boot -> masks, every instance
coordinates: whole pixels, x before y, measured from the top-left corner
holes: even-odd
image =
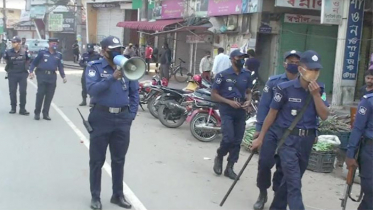
[[[237,174],[233,171],[233,167],[234,163],[232,162],[228,162],[226,169],[224,172],[224,176],[229,177],[231,179],[235,180],[237,176]]]
[[[28,116],[30,114],[25,108],[21,108],[19,112],[20,115],[24,115]]]
[[[92,198],[90,207],[92,208],[90,209],[96,210],[100,210],[102,209],[102,205],[100,199],[96,199]]]
[[[254,209],[255,210],[261,210],[263,209],[265,204],[267,201],[267,191],[261,191],[259,196],[256,202],[253,207]]]
[[[86,106],[87,105],[85,97],[79,105],[80,106]]]
[[[11,114],[15,114],[16,112],[16,107],[12,107],[10,111],[8,112]]]
[[[221,175],[222,173],[222,167],[223,161],[223,157],[220,157],[217,155],[214,160],[214,164],[213,168],[214,172],[218,175]]]

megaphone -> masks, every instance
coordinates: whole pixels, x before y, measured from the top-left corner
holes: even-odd
[[[140,57],[136,57],[128,59],[122,55],[118,55],[114,57],[113,61],[115,65],[116,65],[121,69],[122,73],[127,79],[132,80],[137,80],[141,79],[144,75],[146,70],[146,65],[145,61],[141,58]]]

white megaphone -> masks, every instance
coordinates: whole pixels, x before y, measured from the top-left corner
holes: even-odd
[[[145,61],[141,58],[140,57],[136,57],[128,59],[122,55],[116,55],[113,60],[114,64],[118,66],[121,70],[123,75],[128,79],[131,80],[137,80],[141,79],[144,75],[146,70],[146,65]]]

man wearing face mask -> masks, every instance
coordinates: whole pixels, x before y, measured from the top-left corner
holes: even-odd
[[[223,138],[217,151],[217,155],[214,161],[213,171],[218,175],[222,174],[223,157],[229,153],[227,166],[224,172],[224,175],[234,180],[237,176],[233,169],[234,164],[238,161],[240,147],[245,129],[246,112],[250,105],[251,99],[251,91],[252,85],[250,73],[243,68],[244,64],[244,58],[248,56],[240,52],[240,50],[235,50],[230,54],[230,58],[232,65],[231,67],[217,74],[212,89],[212,98],[219,103],[219,112],[221,113]]]
[[[318,116],[323,120],[327,119],[329,112],[328,107],[328,103],[321,98],[324,91],[324,85],[317,82],[321,67],[322,68],[320,56],[315,51],[309,50],[301,54],[298,70],[301,77],[287,82],[280,83],[277,87],[275,91],[274,97],[271,103],[269,112],[264,122],[258,138],[253,141],[251,148],[254,151],[261,147],[264,139],[275,138],[278,144],[277,154],[280,158],[283,175],[282,181],[276,192],[272,203],[270,209],[286,209],[288,205],[290,210],[304,210],[305,208],[302,200],[301,187],[301,179],[307,167],[309,158],[315,139],[318,126]],[[282,137],[293,123],[300,112],[303,112],[299,120],[286,138]],[[304,107],[304,112],[300,110]]]
[[[86,106],[87,104],[86,100],[87,96],[86,84],[85,75],[85,71],[88,62],[96,60],[99,60],[101,56],[96,52],[94,50],[94,44],[87,44],[87,52],[82,55],[80,60],[79,63],[80,66],[83,67],[83,71],[81,79],[82,89],[82,99],[83,97],[82,103],[79,104],[79,106]]]
[[[260,194],[258,199],[254,206],[254,210],[259,210],[263,209],[265,204],[267,200],[267,190],[271,185],[271,170],[276,162],[276,171],[273,178],[273,189],[275,192],[281,182],[283,176],[280,165],[280,161],[278,157],[275,158],[275,152],[277,145],[277,140],[274,138],[268,138],[270,139],[265,139],[259,155],[259,162],[257,180],[257,186],[260,190]],[[275,90],[278,84],[287,81],[295,79],[298,75],[298,70],[300,55],[301,53],[295,50],[291,50],[284,54],[284,61],[283,65],[286,70],[286,72],[282,74],[270,77],[265,86],[263,90],[262,96],[258,107],[256,127],[256,132],[253,138],[258,137],[262,127],[264,121],[269,111],[271,102],[273,98]]]
[[[131,204],[126,201],[123,192],[123,171],[125,160],[125,156],[129,147],[130,137],[130,130],[132,122],[135,118],[138,109],[139,99],[139,85],[138,81],[131,81],[124,77],[113,61],[114,57],[121,54],[123,47],[117,37],[112,36],[108,36],[101,41],[103,59],[89,62],[86,71],[86,83],[88,94],[93,97],[93,105],[89,115],[88,120],[93,130],[90,134],[90,187],[92,199],[91,204],[91,209],[102,209],[100,198],[101,184],[101,169],[105,162],[106,152],[108,145],[111,153],[112,181],[112,188],[113,192],[111,202],[125,208],[131,208]]]
[[[16,113],[17,99],[17,88],[19,85],[20,101],[20,109],[19,114],[24,115],[29,115],[29,112],[25,108],[26,103],[27,87],[27,82],[28,72],[26,66],[30,59],[28,53],[25,49],[21,47],[21,39],[17,36],[12,39],[12,46],[13,48],[5,52],[4,59],[6,62],[5,70],[8,75],[9,88],[11,104],[11,111],[8,113],[12,114]]]
[[[56,72],[58,68],[58,70],[62,79],[63,79],[63,84],[67,82],[64,71],[63,61],[61,53],[57,51],[58,42],[58,38],[51,38],[48,40],[49,48],[45,50],[40,50],[38,54],[31,64],[29,69],[30,73],[30,79],[33,79],[35,75],[33,73],[36,66],[37,85],[38,86],[36,98],[36,102],[34,114],[35,114],[34,119],[36,120],[40,120],[40,114],[42,110],[43,115],[43,119],[48,120],[52,120],[49,116],[49,112],[51,103],[55,92],[57,76]],[[43,104],[43,111],[42,109]]]

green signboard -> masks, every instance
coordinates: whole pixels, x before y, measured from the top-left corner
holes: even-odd
[[[48,25],[49,31],[63,31],[63,20],[64,22],[63,14],[50,14],[49,16]]]
[[[141,9],[143,4],[143,0],[132,0],[132,9]],[[153,9],[154,7],[154,1],[149,0],[151,1],[148,2],[148,9]]]

